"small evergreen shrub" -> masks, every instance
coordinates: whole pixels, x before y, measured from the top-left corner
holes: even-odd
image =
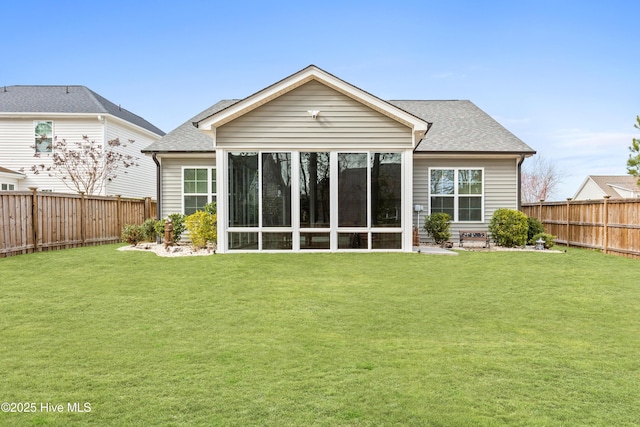
[[[527,216],[522,212],[515,210],[502,208],[495,211],[492,218],[489,226],[489,230],[492,238],[497,245],[507,247],[523,246],[527,243],[528,225]]]
[[[157,220],[155,224],[155,229],[156,235],[162,237],[160,238],[164,238],[164,233],[165,219],[159,219],[161,220]]]
[[[152,218],[147,218],[141,226],[142,231],[143,235],[143,241],[147,241],[152,242],[156,240],[156,227],[157,221]]]
[[[550,234],[544,233],[539,233],[535,235],[530,239],[529,244],[535,245],[537,240],[541,238],[545,241],[544,246],[545,249],[549,249],[553,246],[554,246],[557,236],[554,236]]]
[[[450,239],[451,235],[450,231],[451,219],[449,215],[445,213],[435,213],[425,217],[424,229],[434,240],[436,244],[442,245]]]
[[[172,221],[173,233],[173,241],[177,243],[180,241],[182,234],[185,230],[185,221],[186,215],[179,213],[174,213],[167,216]],[[164,225],[161,233],[164,235]]]
[[[142,227],[134,224],[128,224],[124,226],[122,233],[122,240],[132,245],[132,246],[136,246],[139,242],[143,240],[144,234]]]
[[[185,221],[186,228],[189,232],[189,237],[194,248],[205,248],[208,242],[215,243],[217,240],[217,215],[208,213],[203,211],[198,211],[193,214],[188,216]]]
[[[527,222],[528,220],[528,227],[527,240],[530,245],[534,236],[541,233],[544,233],[545,231],[544,227],[540,220],[534,217],[528,217]]]

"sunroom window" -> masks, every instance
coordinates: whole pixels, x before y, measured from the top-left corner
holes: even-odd
[[[465,169],[461,168],[447,169],[432,168],[429,175],[430,183],[430,213],[448,213],[454,222],[477,222],[483,220],[483,169]]]

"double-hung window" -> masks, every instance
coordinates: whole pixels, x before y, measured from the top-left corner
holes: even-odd
[[[215,202],[217,189],[216,182],[216,168],[183,168],[183,213],[188,216],[199,210],[203,210],[205,205],[211,202]]]
[[[470,222],[483,221],[483,169],[451,168],[432,168],[429,175],[430,183],[430,213],[448,213],[454,222]]]
[[[53,150],[53,121],[34,121],[35,151],[37,153],[51,153]]]

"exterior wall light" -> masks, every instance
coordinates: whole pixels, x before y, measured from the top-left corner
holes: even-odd
[[[315,120],[320,113],[320,111],[318,110],[308,110],[309,115]]]

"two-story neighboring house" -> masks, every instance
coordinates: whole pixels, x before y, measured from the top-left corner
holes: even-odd
[[[51,165],[54,139],[65,139],[68,143],[81,142],[84,135],[104,148],[106,142],[117,138],[127,147],[118,147],[122,152],[136,157],[139,165],[118,173],[116,179],[105,183],[98,195],[121,195],[125,197],[153,197],[156,193],[155,164],[149,157],[140,155],[140,150],[164,135],[163,131],[141,117],[108,100],[84,86],[5,86],[0,88],[0,190],[25,190],[33,186],[43,191],[72,192],[61,180],[46,173],[35,174],[30,170],[33,165]]]

